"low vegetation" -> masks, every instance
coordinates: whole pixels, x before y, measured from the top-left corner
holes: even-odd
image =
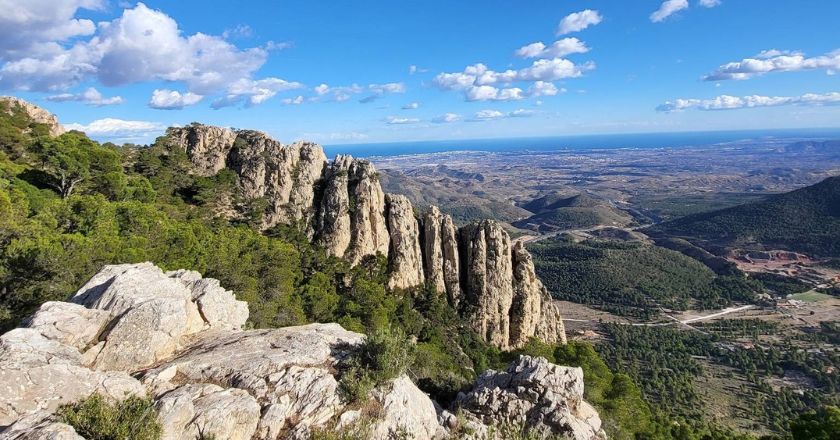
[[[73,427],[78,434],[89,440],[157,440],[161,438],[162,430],[160,423],[156,419],[157,415],[152,400],[131,396],[120,402],[111,402],[99,394],[94,394],[89,397],[76,403],[62,406],[57,411],[58,418],[63,422]]]

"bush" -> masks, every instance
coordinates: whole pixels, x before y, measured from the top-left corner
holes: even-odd
[[[401,329],[391,330],[387,329],[373,331],[345,362],[346,369],[341,378],[340,387],[345,399],[351,402],[359,402],[365,400],[374,387],[388,383],[406,372],[414,359],[414,346]]]
[[[151,400],[132,396],[121,402],[113,403],[108,402],[106,398],[99,394],[95,394],[79,402],[60,407],[57,413],[60,419],[74,428],[78,434],[89,440],[157,440],[161,438],[162,428],[156,418],[156,411]]]

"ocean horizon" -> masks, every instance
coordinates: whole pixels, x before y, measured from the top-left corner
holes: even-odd
[[[498,138],[482,139],[442,140],[324,145],[325,152],[330,157],[340,154],[348,154],[359,157],[412,155],[458,151],[513,152],[571,150],[674,148],[684,148],[763,139],[789,139],[793,140],[812,139],[840,139],[840,128],[815,128],[813,129],[780,129],[682,132],[574,135],[542,137]]]

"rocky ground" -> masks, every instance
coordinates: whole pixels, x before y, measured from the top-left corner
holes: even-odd
[[[349,405],[338,391],[344,360],[365,338],[334,324],[320,324],[265,330],[241,330],[248,316],[247,306],[213,280],[191,271],[164,272],[149,263],[106,267],[66,302],[47,302],[21,326],[0,337],[0,439],[82,439],[73,429],[53,414],[59,406],[99,393],[114,401],[133,395],[152,397],[166,439],[195,439],[200,435],[226,439],[253,439],[307,438],[318,428],[342,429],[371,416],[356,405]],[[583,370],[553,365],[544,359],[522,356],[504,371],[486,371],[447,411],[438,406],[405,375],[373,391],[367,404],[378,408],[369,424],[369,438],[445,439],[456,434],[462,438],[499,438],[503,426],[523,426],[545,435],[560,435],[579,440],[604,438],[597,412],[583,400]]]

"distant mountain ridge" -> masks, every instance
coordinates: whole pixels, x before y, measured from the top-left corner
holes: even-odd
[[[711,247],[759,249],[781,249],[805,253],[817,257],[840,257],[840,175],[826,179],[816,184],[787,193],[771,196],[764,200],[715,211],[695,214],[663,223],[647,229],[646,233],[655,236],[668,236],[684,238],[706,247]]]

